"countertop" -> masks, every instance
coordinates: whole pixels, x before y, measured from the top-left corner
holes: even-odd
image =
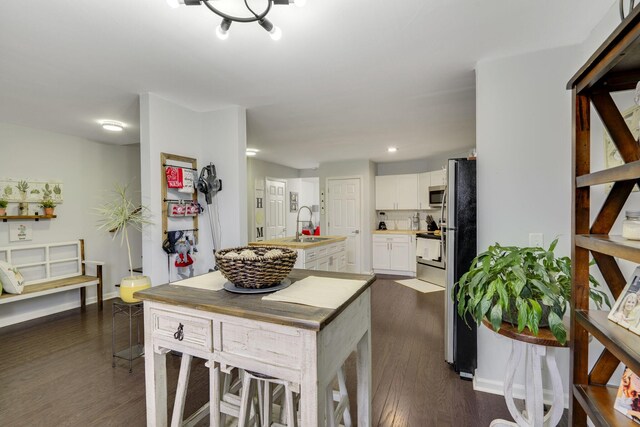
[[[372,233],[375,234],[388,234],[409,235],[415,235],[419,233],[428,233],[433,234],[433,232],[429,232],[426,230],[373,230]]]
[[[346,236],[308,236],[311,237],[320,237],[326,239],[326,240],[315,242],[291,242],[291,240],[295,238],[293,236],[277,239],[267,240],[259,242],[251,242],[247,244],[250,246],[277,246],[295,249],[307,249],[321,246],[346,240]]]
[[[322,329],[347,307],[375,281],[375,275],[370,275],[293,269],[288,276],[294,282],[310,276],[357,280],[366,281],[343,305],[336,309],[321,308],[291,303],[261,300],[264,294],[236,294],[224,290],[214,291],[170,284],[156,286],[135,293],[134,297],[147,301],[152,301],[199,310],[289,326],[318,331]]]

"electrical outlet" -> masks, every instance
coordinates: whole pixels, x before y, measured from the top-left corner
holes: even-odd
[[[529,245],[532,247],[543,247],[544,245],[543,233],[529,233]]]

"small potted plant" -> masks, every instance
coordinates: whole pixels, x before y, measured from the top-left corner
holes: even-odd
[[[54,212],[56,205],[51,199],[43,199],[40,206],[44,211],[44,215],[46,216],[50,216],[54,215]]]
[[[2,198],[0,198],[0,216],[5,216],[6,214],[6,209],[8,205],[8,203],[6,199]]]
[[[502,322],[506,321],[517,326],[519,333],[527,328],[536,336],[540,327],[549,327],[552,333],[561,344],[566,343],[566,329],[562,321],[570,300],[571,292],[571,259],[567,257],[555,257],[554,250],[559,239],[555,239],[548,249],[533,247],[502,246],[496,243],[474,259],[468,272],[463,275],[458,283],[457,291],[453,296],[458,300],[458,314],[464,319],[468,313],[479,325],[486,317],[496,332],[500,329]],[[590,296],[599,309],[604,304],[611,306],[607,294],[595,288],[600,286],[594,277],[590,276]]]
[[[115,197],[98,208],[96,208],[97,213],[102,217],[100,221],[99,230],[105,230],[113,233],[113,239],[120,234],[121,240],[121,245],[126,242],[129,265],[129,271],[133,273],[133,266],[131,254],[131,249],[128,237],[128,227],[130,226],[139,231],[142,231],[142,227],[148,224],[152,224],[150,212],[148,208],[144,206],[140,206],[136,207],[127,194],[128,187],[116,183],[113,193]],[[122,278],[120,285],[120,296],[123,301],[130,303],[138,302],[140,301],[132,296],[135,292],[151,287],[151,282],[149,276],[137,275],[133,275]]]

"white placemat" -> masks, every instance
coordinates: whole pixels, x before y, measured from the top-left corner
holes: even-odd
[[[220,271],[216,271],[175,282],[171,283],[173,285],[190,287],[195,288],[215,291],[223,289],[223,285],[228,280],[222,275]]]
[[[405,280],[396,280],[395,282],[402,285],[413,289],[423,293],[427,293],[440,291],[444,291],[443,287],[427,282],[417,279],[409,279]]]
[[[261,298],[266,301],[276,301],[294,303],[324,308],[337,309],[355,293],[367,281],[330,278],[311,276],[298,281],[287,288]]]

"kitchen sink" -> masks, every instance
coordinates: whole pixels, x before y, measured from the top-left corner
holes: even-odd
[[[288,239],[286,240],[287,242],[304,243],[313,243],[325,241],[332,239],[329,237],[319,237],[313,236],[315,237],[304,237]]]

